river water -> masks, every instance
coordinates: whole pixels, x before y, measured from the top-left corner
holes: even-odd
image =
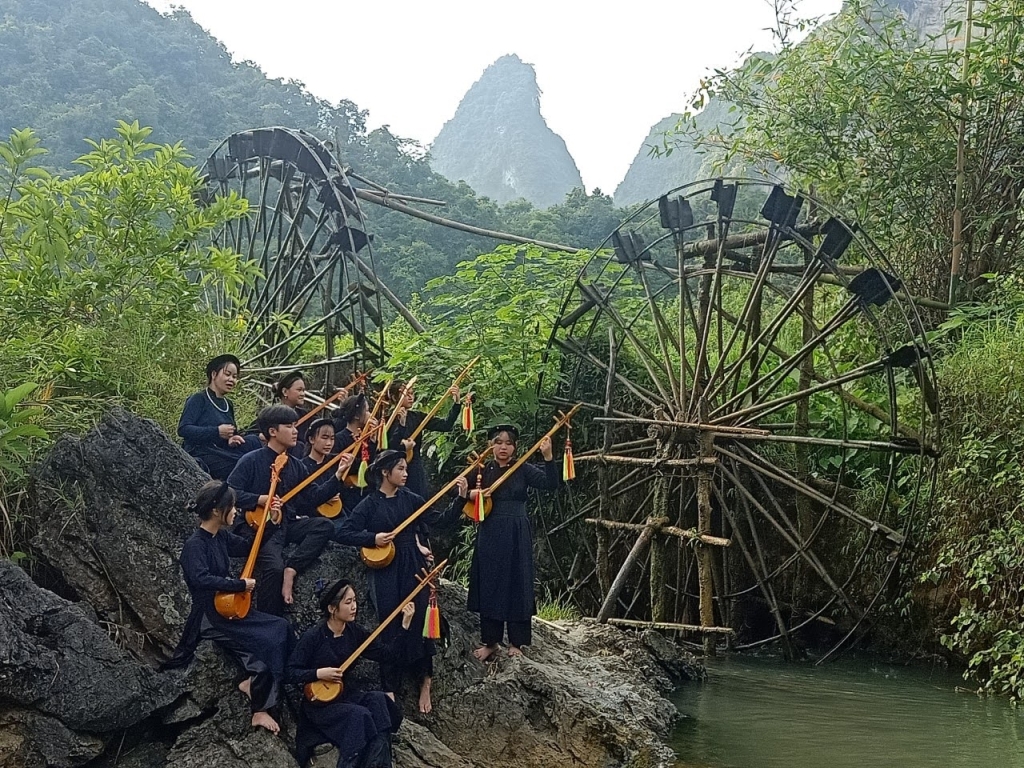
[[[954,690],[963,680],[946,670],[895,666],[877,661],[841,661],[821,667],[768,660],[731,657],[709,661],[707,683],[686,685],[673,699],[684,716],[670,743],[680,758],[679,768],[992,768],[1024,768],[1024,707],[1014,708],[1005,700],[987,699]]]

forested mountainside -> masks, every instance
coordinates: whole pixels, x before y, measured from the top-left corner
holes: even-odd
[[[268,78],[254,63],[232,61],[229,51],[181,9],[165,16],[138,0],[0,0],[0,45],[4,65],[0,70],[0,132],[31,126],[48,151],[41,164],[53,170],[71,170],[75,158],[90,150],[84,139],[110,136],[118,119],[154,127],[151,141],[184,144],[199,164],[231,133],[253,127],[281,125],[309,130],[324,138],[340,139],[339,155],[361,174],[397,191],[447,201],[441,214],[492,229],[515,229],[518,233],[573,244],[593,244],[596,230],[602,237],[615,225],[609,199],[577,197],[544,213],[518,203],[508,213],[464,184],[451,182],[432,170],[422,146],[384,130],[367,130],[367,113],[348,100],[333,105],[310,94],[300,83]],[[375,240],[378,269],[394,290],[405,298],[435,276],[450,273],[458,262],[491,249],[494,242],[379,209],[367,210]],[[564,184],[559,195],[546,200],[557,204],[580,180],[576,171],[574,184]]]

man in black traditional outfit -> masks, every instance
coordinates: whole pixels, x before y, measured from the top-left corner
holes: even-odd
[[[340,696],[332,701],[319,703],[303,700],[296,742],[297,758],[300,766],[306,766],[316,745],[327,741],[339,750],[338,768],[392,768],[390,736],[397,731],[402,719],[401,710],[391,697],[380,691],[358,691],[346,686]],[[288,662],[288,681],[302,686],[318,680],[346,683],[345,675],[339,668],[369,636],[369,632],[356,623],[357,603],[354,587],[348,580],[338,580],[328,587],[320,597],[320,607],[325,618],[306,631],[299,640]],[[377,638],[359,657],[385,664],[395,656],[404,654],[403,645],[416,641],[416,632],[409,631],[416,606],[410,602],[401,612],[401,624],[387,641]]]
[[[332,535],[335,525],[329,520],[316,514],[317,507],[341,491],[341,479],[351,463],[351,457],[340,458],[335,474],[323,482],[311,483],[284,506],[278,519],[268,522],[257,561],[257,578],[262,586],[256,592],[257,606],[263,611],[277,615],[283,615],[286,604],[292,604],[294,579],[315,561]],[[279,454],[294,448],[298,433],[295,422],[299,418],[293,409],[282,405],[274,405],[262,410],[258,420],[261,432],[267,440],[267,446],[244,456],[228,478],[228,483],[237,491],[239,508],[248,510],[263,508],[274,501],[268,497],[271,481],[271,469]],[[302,461],[290,458],[280,473],[276,497],[281,498],[306,479],[311,473]],[[245,521],[236,524],[236,532],[251,538],[255,535]],[[299,546],[285,559],[284,552],[286,545],[295,543]]]
[[[212,640],[240,664],[247,674],[238,688],[251,699],[252,726],[265,728],[276,734],[280,728],[269,712],[278,703],[290,632],[288,622],[282,618],[251,609],[243,619],[227,620],[216,611],[213,598],[217,592],[235,593],[254,590],[256,582],[252,579],[231,578],[229,556],[247,556],[251,543],[228,530],[235,516],[235,493],[226,482],[213,480],[203,486],[189,507],[201,520],[199,528],[185,543],[179,560],[192,600],[192,608],[177,649],[165,668],[181,667],[189,663],[201,638]]]
[[[262,447],[256,435],[243,435],[238,431],[234,416],[233,405],[226,395],[231,392],[237,383],[240,367],[240,360],[232,354],[222,354],[210,360],[206,368],[207,388],[203,391],[192,395],[187,399],[179,421],[177,432],[183,441],[183,449],[192,456],[216,479],[226,479],[242,455]]]
[[[526,507],[529,488],[556,490],[561,482],[553,457],[551,439],[545,437],[538,446],[545,462],[542,467],[525,463],[491,495],[492,510],[478,527],[469,576],[468,609],[480,615],[482,646],[474,651],[474,656],[482,661],[487,659],[498,649],[507,627],[510,656],[520,655],[522,647],[531,643],[532,635],[531,619],[535,613],[533,539]],[[507,472],[515,457],[520,432],[513,425],[500,425],[488,430],[494,458],[482,470],[482,487],[485,491]],[[464,478],[458,485],[460,497],[473,499],[478,491],[470,488]]]

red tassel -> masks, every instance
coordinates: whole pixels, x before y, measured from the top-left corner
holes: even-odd
[[[473,521],[479,523],[483,522],[486,516],[486,510],[484,496],[482,486],[482,472],[478,471],[476,483],[476,496],[473,502],[473,511],[470,516]]]
[[[475,419],[472,404],[473,397],[471,393],[467,393],[465,397],[465,402],[462,411],[462,424],[464,431],[470,433],[475,431]]]
[[[366,475],[370,462],[370,456],[368,444],[365,440],[361,446],[361,453],[360,458],[361,462],[357,474],[357,487],[362,488],[366,488],[368,484]]]
[[[575,479],[576,475],[572,447],[571,439],[567,438],[565,444],[565,448],[563,456],[563,481],[567,482]]]
[[[436,640],[441,639],[441,620],[440,611],[437,602],[436,588],[431,583],[430,594],[424,622],[423,632],[422,634],[424,638]]]

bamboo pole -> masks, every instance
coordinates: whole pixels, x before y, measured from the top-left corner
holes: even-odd
[[[693,530],[683,529],[676,526],[668,525],[668,518],[659,518],[652,521],[657,527],[657,532],[688,540],[695,540],[712,546],[729,547],[732,543],[730,539],[708,535],[702,535]],[[584,522],[588,524],[611,530],[628,530],[640,532],[647,528],[647,525],[619,522],[592,518],[588,518]]]
[[[611,618],[606,623],[629,628],[659,629],[712,634],[722,634],[731,635],[735,634],[735,630],[729,627],[705,626],[667,622],[642,621],[625,619]]]
[[[628,581],[632,572],[651,540],[655,531],[655,527],[648,524],[638,537],[615,578],[605,598],[597,617],[597,623],[606,623],[611,617],[612,612],[620,594]]]

